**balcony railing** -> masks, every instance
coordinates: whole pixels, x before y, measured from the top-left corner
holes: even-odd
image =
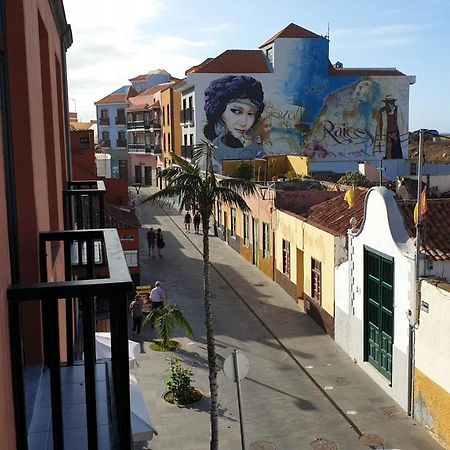
[[[122,147],[125,148],[127,147],[127,140],[121,139],[117,139],[116,144],[117,147],[120,148]]]
[[[95,321],[94,302],[97,297],[109,299],[112,348],[111,353],[111,378],[107,377],[104,382],[110,389],[111,402],[108,402],[114,429],[118,431],[113,439],[111,448],[131,450],[133,445],[131,427],[127,317],[127,298],[132,289],[132,283],[116,229],[98,229],[39,233],[39,260],[40,282],[11,285],[7,291],[9,314],[10,339],[17,434],[17,450],[29,449],[24,387],[24,371],[22,349],[22,326],[21,313],[30,301],[39,301],[42,310],[41,325],[43,332],[43,344],[44,366],[50,370],[50,394],[51,426],[46,429],[53,437],[52,448],[62,450],[66,449],[64,420],[68,419],[63,412],[67,406],[68,398],[62,395],[61,367],[65,371],[73,365],[84,367],[84,376],[82,381],[87,428],[83,445],[82,438],[78,444],[80,449],[97,450],[99,446],[98,441],[99,408],[97,402],[97,386],[100,382],[96,378]],[[65,275],[64,281],[49,282],[49,273],[53,273],[53,264],[58,253],[64,261]],[[82,350],[84,357],[82,362],[74,347],[78,329],[82,329]],[[67,361],[61,361],[60,341],[66,343]],[[64,304],[66,313],[64,326],[59,326]],[[79,319],[75,313],[79,302],[81,311],[79,318],[80,326],[75,322]]]
[[[109,125],[110,123],[109,117],[100,117],[99,120],[99,125]]]
[[[193,156],[193,147],[190,145],[185,145],[181,146],[181,155],[182,157],[191,159]]]
[[[115,119],[115,124],[118,125],[124,125],[126,124],[126,120],[125,116],[117,116]]]
[[[161,154],[162,152],[162,146],[158,144],[151,144],[150,147],[150,151],[155,154]]]
[[[144,120],[140,120],[130,121],[130,119],[127,123],[127,128],[130,129],[137,129],[144,128]]]
[[[65,229],[75,230],[76,229],[93,229],[105,227],[104,198],[106,191],[104,182],[99,180],[86,181],[74,181],[68,182],[67,189],[63,191],[64,205],[64,219]]]
[[[180,124],[189,124],[193,125],[194,121],[194,109],[192,108],[187,108],[180,111]]]

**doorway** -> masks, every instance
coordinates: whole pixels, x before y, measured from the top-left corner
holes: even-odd
[[[394,330],[393,282],[394,278],[394,262],[393,258],[386,257],[372,251],[364,249],[364,305],[365,313],[364,324],[365,346],[365,359],[390,381],[392,378],[392,353]]]

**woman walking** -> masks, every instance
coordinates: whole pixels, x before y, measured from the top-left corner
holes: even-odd
[[[161,258],[163,257],[162,253],[162,249],[165,247],[165,243],[163,237],[162,232],[160,228],[158,228],[157,231],[156,237],[156,241],[158,252],[159,257]]]

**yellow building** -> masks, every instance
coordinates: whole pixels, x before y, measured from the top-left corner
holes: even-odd
[[[162,126],[161,131],[162,135],[161,139],[162,145],[162,159],[165,168],[172,163],[172,158],[169,152],[174,152],[176,155],[181,156],[181,144],[182,134],[179,117],[181,106],[181,94],[174,89],[177,83],[171,85],[161,92],[161,110]]]
[[[335,268],[347,259],[346,242],[350,219],[354,216],[360,224],[363,214],[365,191],[357,191],[354,208],[350,209],[344,199],[343,193],[333,198],[312,206],[304,216],[285,210],[277,210],[275,238],[275,258],[276,264],[275,281],[283,287],[330,336],[334,337],[334,302]]]

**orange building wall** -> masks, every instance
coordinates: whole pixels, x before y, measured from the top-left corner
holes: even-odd
[[[12,450],[16,448],[15,435],[14,414],[12,393],[9,339],[8,305],[6,295],[6,290],[11,281],[10,276],[8,235],[7,218],[7,211],[4,192],[5,180],[3,150],[3,133],[1,127],[2,123],[0,114],[0,222],[0,255],[2,255],[2,260],[0,274],[0,397],[2,400],[0,403],[0,448],[7,450]]]
[[[37,264],[29,264],[29,261],[38,261],[37,235],[39,231],[63,229],[62,192],[65,182],[62,176],[65,172],[65,151],[61,146],[65,141],[64,131],[59,129],[62,123],[57,114],[62,114],[62,101],[57,97],[61,90],[61,73],[55,73],[61,66],[61,49],[60,40],[49,3],[45,0],[24,1],[6,0],[7,13],[8,53],[10,88],[12,95],[11,109],[12,135],[14,149],[16,188],[18,207],[20,266],[21,282],[36,282],[39,278]],[[42,348],[40,324],[40,308],[38,303],[27,305],[23,322],[26,361],[30,363],[42,361]],[[62,277],[64,268],[55,266],[54,279]]]

